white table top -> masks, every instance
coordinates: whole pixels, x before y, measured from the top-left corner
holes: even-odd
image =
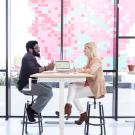
[[[45,71],[41,73],[37,73],[30,76],[30,77],[43,78],[76,78],[85,77],[83,78],[89,77],[93,77],[93,75],[87,73],[83,73],[71,72],[61,72],[49,71]]]

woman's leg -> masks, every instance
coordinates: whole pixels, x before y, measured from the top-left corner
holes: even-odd
[[[76,94],[76,90],[78,90],[76,88],[76,84],[75,83],[71,83],[70,85],[69,83],[68,90],[67,103],[73,104],[72,103]]]
[[[75,124],[80,125],[85,121],[87,124],[88,120],[88,117],[86,111],[84,111],[79,100],[79,98],[88,97],[89,96],[93,96],[92,92],[88,86],[86,87],[82,86],[84,85],[78,85],[80,86],[76,87],[77,89],[76,96],[75,94],[74,100],[75,101],[73,101],[75,106],[79,112],[80,114],[80,115],[79,119],[75,121]]]
[[[80,98],[86,97],[89,96],[93,96],[92,92],[88,86],[86,87],[85,88],[83,83],[72,83],[74,84],[70,84],[69,87],[67,99],[67,103],[71,103],[73,101],[74,104],[76,108],[79,112],[80,114],[84,112],[80,102],[79,99]]]

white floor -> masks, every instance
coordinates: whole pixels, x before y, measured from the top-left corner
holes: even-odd
[[[134,121],[133,119],[120,119],[117,121],[112,120],[114,119],[106,119],[106,135],[133,135]],[[21,118],[11,118],[7,121],[4,120],[6,119],[0,118],[0,135],[21,135],[22,129]],[[70,119],[68,124],[65,124],[64,133],[64,135],[84,135],[84,124],[80,126],[77,126],[74,124],[71,123],[75,120],[74,119]],[[44,117],[43,122],[43,124],[44,130],[42,134],[43,135],[59,135],[59,125],[57,124],[51,124],[48,122],[53,120],[56,120],[54,121],[58,122],[58,119],[45,119]],[[38,129],[37,125],[30,125],[28,128],[28,135],[38,135]],[[100,129],[99,131],[99,127],[90,127],[90,131],[89,135],[99,135]],[[50,124],[46,124],[48,123]]]

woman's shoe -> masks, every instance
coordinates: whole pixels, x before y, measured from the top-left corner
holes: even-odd
[[[72,105],[68,103],[66,103],[65,108],[65,114],[67,114],[66,119],[67,121],[71,113]]]
[[[71,113],[72,105],[68,103],[67,102],[64,109],[64,114],[66,115],[66,119],[67,121]],[[59,118],[59,111],[56,111],[55,113]]]
[[[86,112],[85,112],[81,114],[80,113],[80,117],[79,120],[75,121],[75,124],[80,125],[85,121],[87,124],[88,122],[88,117]]]

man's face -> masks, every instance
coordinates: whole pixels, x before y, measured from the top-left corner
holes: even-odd
[[[40,46],[39,48],[38,44],[36,44],[33,49],[33,55],[39,57],[40,57],[40,52],[39,54],[40,50]]]

